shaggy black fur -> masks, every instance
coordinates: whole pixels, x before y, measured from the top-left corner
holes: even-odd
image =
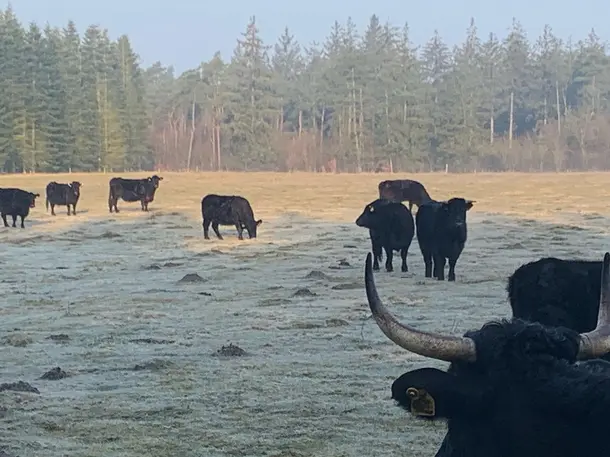
[[[509,277],[506,289],[514,317],[542,323],[548,326],[564,326],[581,333],[593,330],[596,325],[599,305],[602,261],[566,260],[551,257],[547,257],[522,265]]]
[[[551,328],[517,319],[488,323],[479,330],[466,333],[476,344],[478,360],[474,363],[457,362],[451,364],[447,372],[429,368],[411,371],[400,376],[392,385],[392,395],[402,408],[411,410],[406,391],[409,387],[425,388],[436,401],[436,418],[448,418],[448,432],[436,457],[584,457],[610,455],[610,441],[606,436],[610,414],[610,363],[600,359],[576,364],[580,336],[576,332],[566,328]]]

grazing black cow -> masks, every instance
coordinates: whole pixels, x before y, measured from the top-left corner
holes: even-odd
[[[420,330],[399,322],[384,305],[378,295],[374,281],[370,253],[366,256],[365,283],[368,302],[377,324],[387,337],[402,348],[420,355],[451,363],[447,371],[431,368],[416,369],[403,374],[393,382],[391,392],[397,404],[415,416],[430,420],[447,419],[448,431],[436,457],[593,457],[610,455],[610,441],[607,437],[610,402],[610,363],[602,360],[591,360],[610,350],[610,254],[605,253],[600,310],[596,330],[582,334],[563,327],[547,327],[539,323],[515,319],[487,323],[477,330],[467,332],[463,337],[447,336]]]
[[[136,179],[112,178],[109,182],[109,196],[108,203],[111,214],[114,206],[115,213],[118,213],[117,202],[120,197],[127,202],[131,202],[140,201],[142,211],[148,211],[148,204],[154,200],[154,196],[160,182],[164,178],[154,175],[151,177],[140,179]]]
[[[393,250],[400,251],[402,262],[401,271],[408,272],[407,256],[415,231],[413,217],[409,209],[400,202],[394,202],[384,199],[378,199],[365,206],[364,210],[355,222],[357,226],[368,228],[371,239],[377,269],[379,268],[377,257],[381,257],[381,246],[386,251],[386,271],[393,272]]]
[[[35,208],[35,199],[41,195],[15,188],[0,188],[0,215],[4,223],[4,227],[9,227],[7,220],[7,215],[11,215],[13,222],[12,227],[16,227],[16,222],[18,215],[21,219],[21,228],[25,228],[24,224],[24,220],[29,214],[30,208]]]
[[[70,206],[72,206],[72,215],[76,215],[76,206],[80,197],[80,189],[82,186],[81,182],[74,181],[69,184],[58,183],[53,181],[46,186],[46,199],[45,203],[47,211],[50,203],[51,209],[51,214],[55,217],[54,206],[61,206],[65,205],[67,208],[67,216],[71,215],[71,210]]]
[[[409,201],[409,210],[412,211],[413,204],[415,204],[419,207],[423,204],[432,200],[426,189],[420,182],[412,180],[405,179],[403,180],[388,180],[382,181],[378,184],[379,198],[383,198],[392,201],[398,202]]]
[[[432,277],[432,273],[439,280],[444,280],[444,270],[447,259],[449,264],[448,281],[455,281],[455,266],[467,240],[467,233],[466,212],[472,208],[474,201],[466,200],[462,198],[453,198],[445,202],[431,201],[423,204],[419,207],[416,217],[417,236],[419,245],[425,264],[425,277]]]
[[[246,198],[239,196],[227,196],[212,194],[208,194],[201,200],[201,207],[203,222],[204,239],[209,239],[209,232],[210,223],[218,239],[223,239],[218,229],[220,225],[235,225],[238,233],[238,239],[243,240],[243,230],[246,229],[250,238],[257,238],[257,227],[262,224],[262,220],[255,220],[252,208],[249,202]]]

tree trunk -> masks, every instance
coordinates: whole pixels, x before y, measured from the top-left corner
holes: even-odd
[[[513,115],[514,101],[514,95],[513,91],[511,91],[510,96],[510,102],[509,123],[509,149],[512,149],[513,133],[513,125],[514,119],[513,120],[514,113]]]
[[[191,129],[190,136],[188,153],[187,160],[187,171],[190,171],[191,165],[193,147],[194,143],[195,131],[195,114],[196,98],[196,94],[197,93],[193,92],[193,97],[191,115]]]

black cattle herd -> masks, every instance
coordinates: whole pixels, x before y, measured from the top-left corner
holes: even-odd
[[[610,455],[610,441],[606,436],[610,407],[610,254],[606,253],[602,261],[575,260],[547,257],[522,265],[508,279],[507,290],[513,318],[490,322],[461,336],[448,336],[420,330],[398,321],[383,304],[377,292],[373,271],[378,269],[384,250],[386,271],[393,272],[393,251],[400,251],[402,272],[408,271],[407,253],[416,232],[425,267],[425,276],[443,280],[445,264],[449,264],[448,281],[456,281],[455,267],[467,240],[466,214],[476,202],[457,197],[444,201],[434,201],[422,184],[412,180],[388,180],[378,183],[379,198],[366,205],[355,225],[369,229],[372,248],[365,261],[365,289],[369,305],[377,324],[387,337],[402,348],[420,355],[451,363],[447,371],[425,368],[409,371],[395,380],[391,388],[392,398],[413,415],[429,420],[442,419],[447,420],[448,430],[435,457],[582,457]],[[251,239],[256,237],[261,220],[255,220],[249,201],[243,197],[208,194],[201,201],[204,237],[209,240],[209,226],[220,240],[219,225],[234,225],[241,240],[245,229]],[[112,178],[109,183],[108,210],[118,212],[118,199],[128,202],[140,201],[142,210],[147,211],[162,178],[156,175],[143,179]],[[22,227],[39,194],[14,188],[0,188],[0,213],[7,228],[7,216],[12,216],[14,228],[18,216]],[[46,205],[55,216],[54,206],[66,206],[68,215],[75,215],[82,185],[78,181],[66,185],[51,181],[46,188]],[[415,222],[412,214],[413,203],[418,206]],[[409,201],[408,209],[402,202]]]
[[[218,238],[223,239],[219,231],[219,225],[235,225],[239,239],[243,239],[243,230],[246,229],[250,238],[256,238],[257,228],[263,221],[254,219],[253,211],[248,200],[240,196],[225,196],[213,194],[208,194],[201,201],[204,237],[209,240],[208,232],[210,225]],[[148,211],[148,204],[154,201],[154,196],[163,178],[156,175],[147,178],[135,179],[128,179],[117,177],[110,179],[109,186],[108,207],[110,212],[120,213],[117,206],[119,198],[127,202],[140,202],[142,211]],[[24,221],[29,214],[31,208],[35,208],[35,200],[41,195],[16,188],[0,188],[0,213],[5,227],[9,227],[7,216],[11,216],[13,222],[12,227],[16,227],[17,217],[21,219],[21,228],[25,228]],[[55,216],[55,206],[67,206],[67,216],[76,215],[76,209],[81,193],[82,182],[74,181],[68,184],[51,181],[46,188],[46,209],[51,208],[51,214]]]

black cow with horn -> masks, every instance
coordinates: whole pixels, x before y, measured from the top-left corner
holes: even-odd
[[[440,335],[416,329],[397,320],[380,300],[374,281],[370,252],[366,258],[365,285],[369,306],[378,325],[386,336],[404,349],[426,357],[451,362],[447,371],[430,368],[417,369],[403,374],[392,384],[392,397],[402,407],[414,415],[430,420],[448,419],[448,432],[436,457],[587,457],[610,455],[610,441],[607,437],[610,402],[610,363],[597,358],[610,351],[610,254],[606,253],[603,260],[598,321],[595,330],[581,334],[565,327],[550,327],[516,318],[488,323],[478,330],[470,331],[461,337]]]

